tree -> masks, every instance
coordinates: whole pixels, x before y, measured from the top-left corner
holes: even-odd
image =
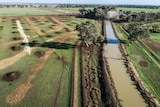
[[[95,17],[99,20],[103,20],[106,19],[106,18],[108,11],[112,9],[112,8],[105,6],[101,6],[103,7],[94,8]]]
[[[128,30],[127,31],[129,32],[130,36],[128,38],[131,42],[136,40],[144,38],[149,37],[149,29],[145,26],[139,23],[132,23],[128,25]]]
[[[80,10],[79,8],[79,12],[80,12],[82,16],[85,16],[87,11],[85,8],[81,8]]]
[[[103,36],[98,34],[96,26],[92,23],[88,21],[84,23],[80,23],[82,24],[76,26],[76,30],[80,32],[79,33],[78,35],[81,39],[86,45],[88,47],[90,47],[88,46],[97,42],[102,42],[104,40]]]

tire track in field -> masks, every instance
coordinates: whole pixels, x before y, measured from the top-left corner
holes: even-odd
[[[44,35],[44,33],[42,33],[40,29],[37,27],[35,25],[29,18],[30,17],[24,17],[25,21],[30,25],[31,29],[32,29],[39,35]]]

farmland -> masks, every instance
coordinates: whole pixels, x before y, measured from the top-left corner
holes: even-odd
[[[64,105],[67,107],[70,105],[71,84],[70,82],[72,78],[72,74],[73,54],[73,50],[76,46],[76,41],[78,40],[77,33],[74,29],[74,25],[81,22],[72,17],[48,16],[22,16],[26,14],[26,13],[32,15],[32,13],[27,13],[31,10],[21,10],[15,9],[9,13],[3,14],[4,16],[0,18],[1,27],[0,34],[1,34],[0,39],[0,43],[2,47],[0,49],[0,67],[0,74],[1,78],[0,83],[0,87],[4,87],[0,92],[0,102],[4,102],[0,106],[6,107],[11,105],[28,107],[31,106],[44,106],[42,107],[50,106],[59,107]],[[25,34],[28,35],[29,44],[31,51],[30,55],[24,51],[26,45],[23,41],[23,39],[18,31],[16,21],[19,20],[23,28]],[[44,14],[49,14],[52,12],[41,10],[45,12],[40,11],[37,13],[36,9],[33,9],[33,15]],[[65,24],[63,20],[74,21],[71,23],[67,23]],[[20,11],[13,15],[15,11]],[[33,98],[35,100],[29,100]]]
[[[74,15],[79,13],[77,8],[4,8],[0,8],[0,84],[1,89],[0,92],[0,106],[5,107],[11,107],[9,106],[18,107],[70,107],[93,106],[97,107],[121,105],[118,96],[118,94],[114,86],[114,81],[110,73],[110,68],[104,56],[104,51],[102,47],[104,47],[105,43],[98,43],[96,42],[88,47],[81,41],[75,28],[79,24],[83,22],[90,21],[96,25],[97,35],[106,34],[105,27],[106,22],[104,21],[96,20],[83,17],[79,18]],[[123,60],[122,64],[124,64],[127,70],[138,89],[141,93],[145,100],[149,105],[153,105],[150,98],[146,96],[146,94],[160,100],[160,89],[159,91],[160,83],[159,84],[160,76],[160,62],[159,64],[160,56],[160,42],[159,33],[152,32],[149,37],[141,40],[130,42],[128,38],[129,34],[123,26],[129,23],[120,23],[116,22],[112,24],[115,32],[118,37],[123,43],[121,44],[125,50],[123,53],[125,57],[124,59],[115,58],[115,60]],[[145,92],[138,86],[138,82],[136,82],[133,75],[130,71],[132,71],[128,66],[130,62],[132,62],[141,80],[140,80],[150,91]],[[149,11],[159,12],[159,9],[149,9],[129,8],[118,8],[118,10],[125,10],[134,12]],[[160,22],[153,22],[149,25],[158,24]]]
[[[25,8],[21,9],[1,8],[0,24],[0,45],[1,43],[0,52],[0,87],[4,88],[0,91],[0,102],[2,102],[0,106],[7,107],[11,106],[16,107],[21,107],[19,106],[28,107],[32,106],[39,107],[37,106],[46,107],[67,107],[72,105],[76,107],[78,106],[80,107],[83,103],[82,88],[89,94],[92,87],[86,89],[82,84],[82,75],[81,70],[86,68],[92,65],[87,65],[86,61],[87,59],[87,55],[85,51],[81,51],[80,45],[81,43],[78,37],[78,32],[74,30],[76,25],[89,20],[96,24],[98,29],[99,33],[101,33],[101,24],[95,20],[82,18],[77,18],[73,16],[67,16],[57,15],[57,13],[64,14],[68,13],[69,15],[68,10],[59,9],[51,10],[34,8],[26,9]],[[96,49],[90,59],[93,64],[92,68],[94,69],[95,75],[93,72],[90,76],[91,78],[87,82],[94,80],[96,82],[92,82],[91,86],[94,85],[91,95],[87,96],[91,99],[91,105],[104,105],[101,96],[100,85],[100,81],[98,80],[99,70],[98,65],[99,67],[99,57],[100,51],[96,45],[92,47]],[[81,68],[80,62],[85,63],[85,68]],[[69,10],[73,14],[76,10]],[[86,59],[80,59],[84,55]],[[84,72],[89,73],[88,70]]]

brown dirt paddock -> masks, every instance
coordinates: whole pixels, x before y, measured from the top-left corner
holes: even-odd
[[[160,51],[160,43],[154,42],[149,40],[149,41],[144,42],[147,46],[155,52],[156,52]]]

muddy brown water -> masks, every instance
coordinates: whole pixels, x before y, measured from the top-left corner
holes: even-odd
[[[111,75],[115,84],[115,87],[118,93],[118,97],[121,101],[122,106],[125,107],[147,107],[147,105],[144,100],[140,94],[140,93],[136,88],[136,87],[133,82],[130,78],[129,74],[127,73],[127,69],[124,64],[124,61],[122,59],[122,54],[119,48],[119,44],[111,43],[107,44],[106,44],[104,48],[105,48],[105,55],[104,55],[109,65],[109,68],[111,72]],[[117,39],[114,33],[110,22],[108,21],[107,20],[106,27],[106,32],[107,38],[113,39]]]

